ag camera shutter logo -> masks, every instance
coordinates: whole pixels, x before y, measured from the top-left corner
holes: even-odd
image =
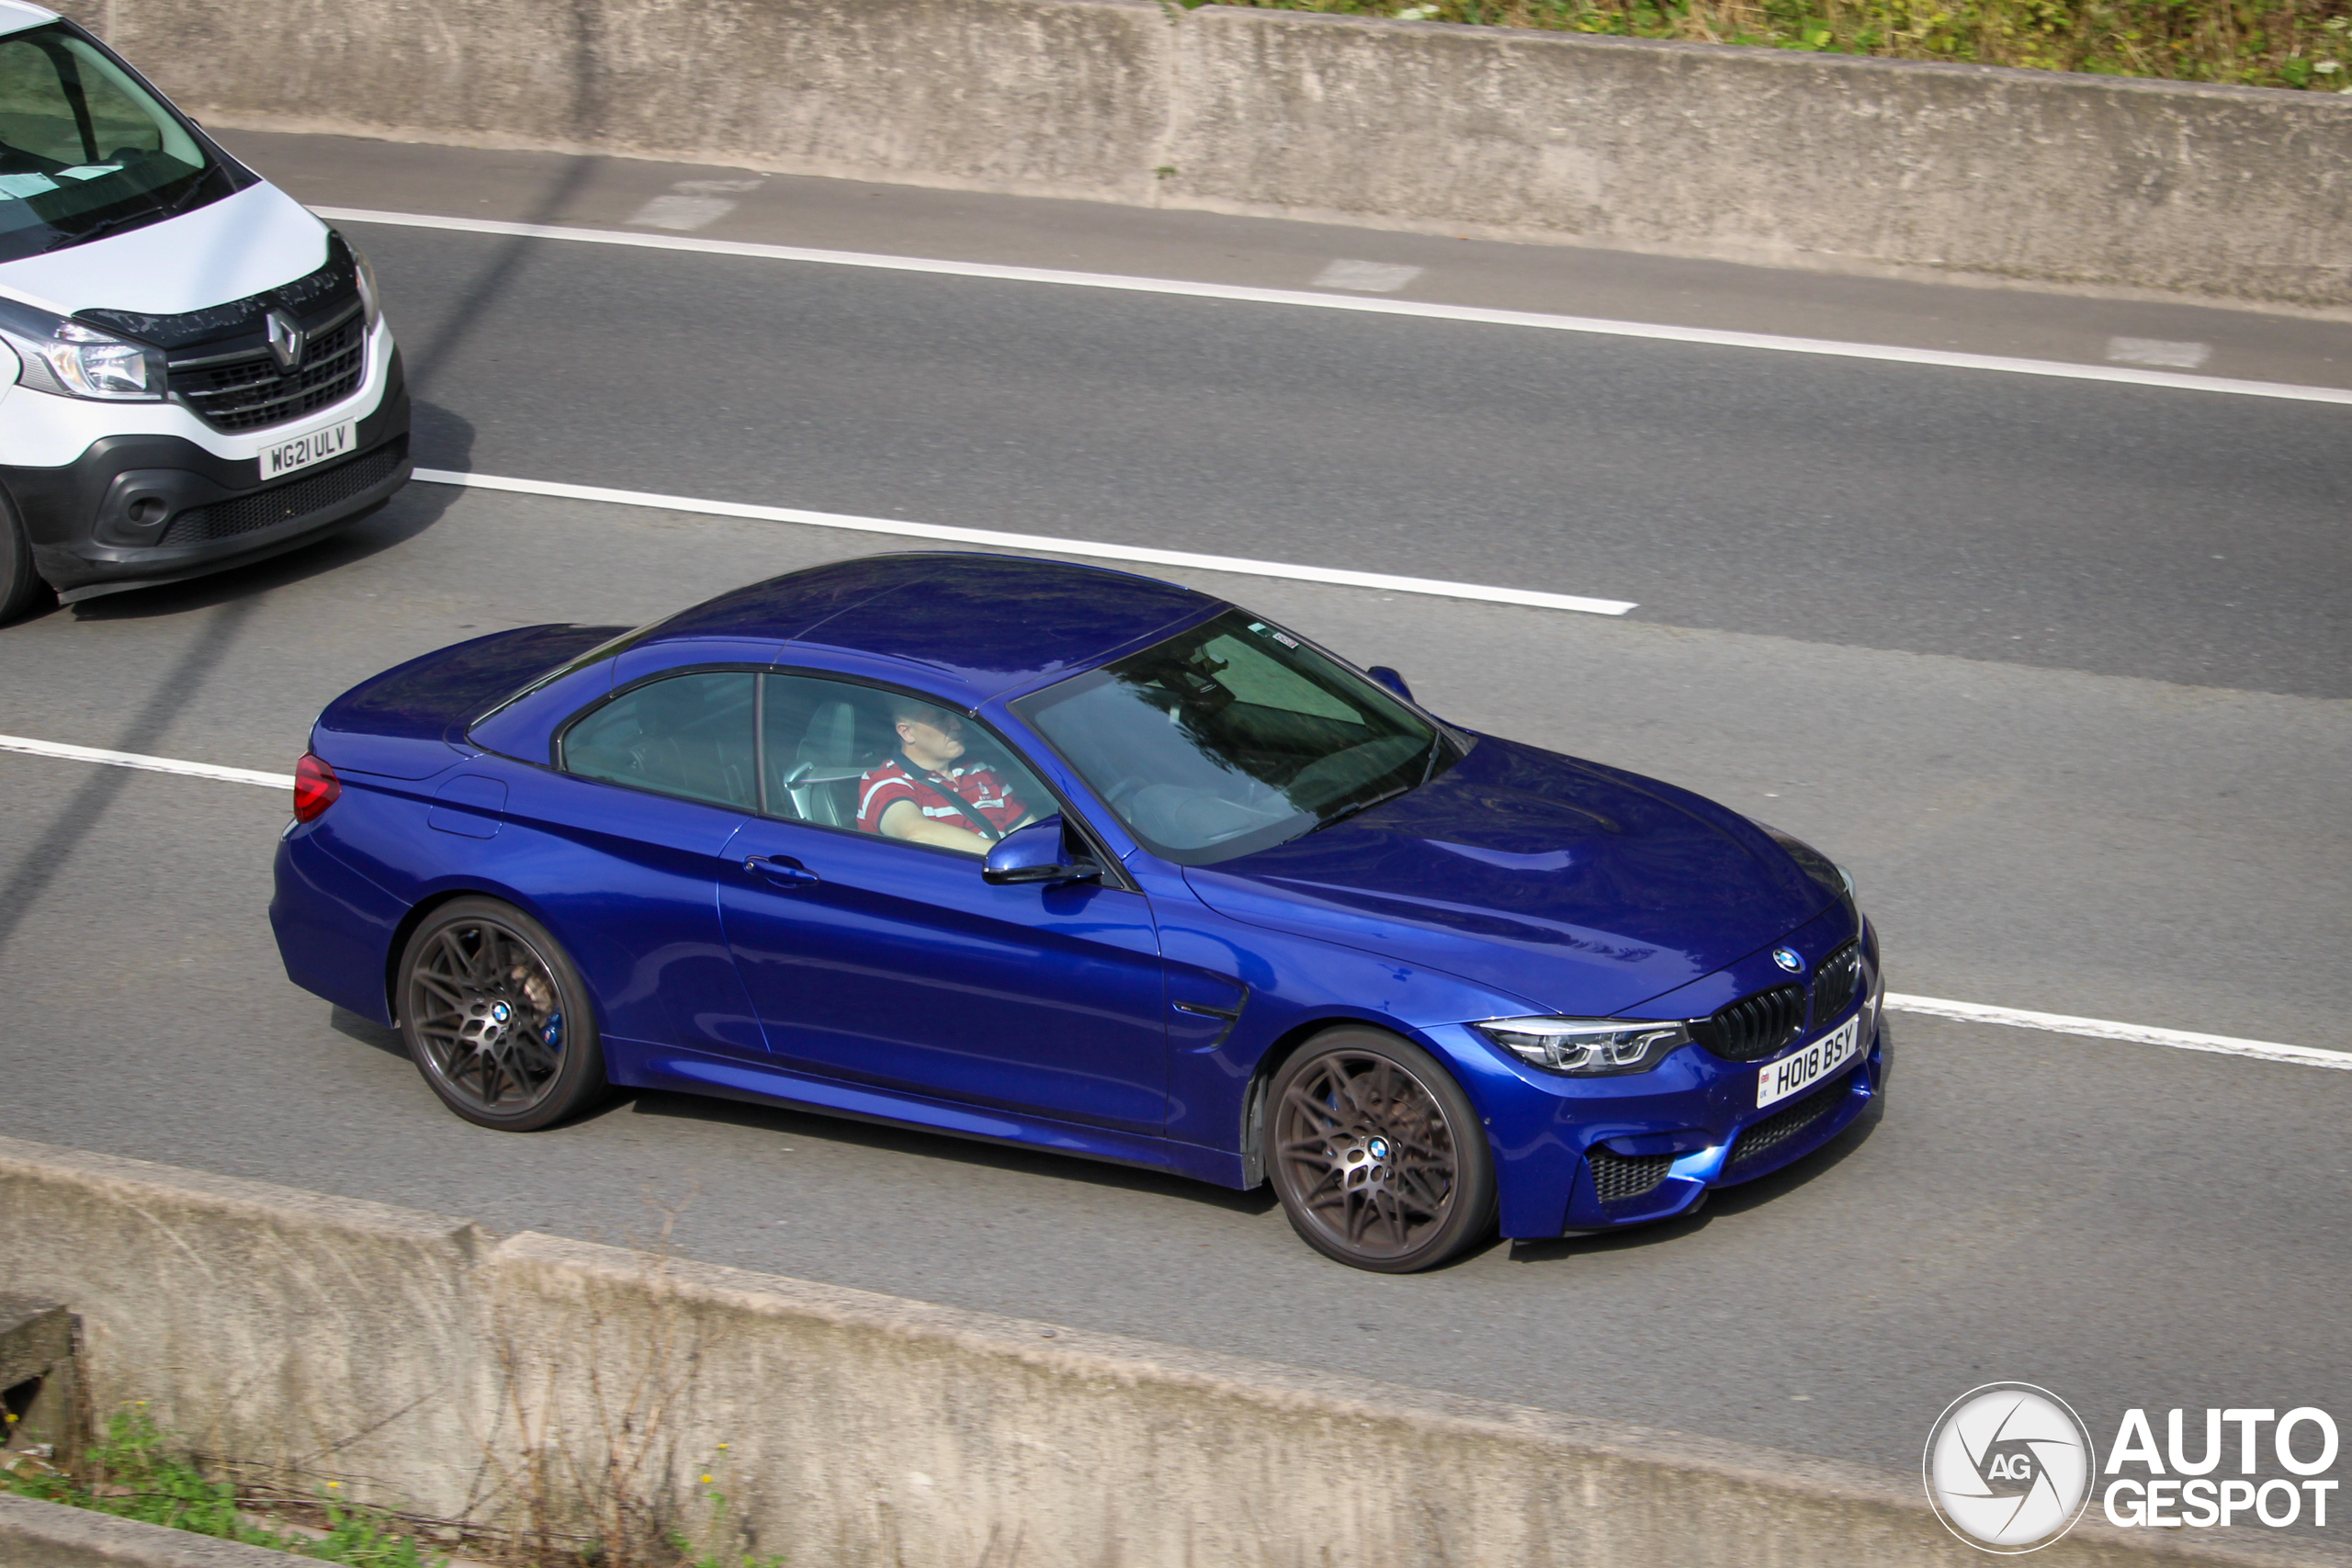
[[[1923,1479],[1929,1498],[1942,1522],[1962,1540],[1988,1552],[2015,1555],[2038,1550],[2067,1533],[2087,1504],[2096,1462],[2087,1427],[2064,1400],[2035,1385],[2002,1382],[1973,1389],[1948,1406],[1932,1429],[1923,1457]]]

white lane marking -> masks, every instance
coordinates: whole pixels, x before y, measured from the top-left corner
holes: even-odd
[[[1311,280],[1312,287],[1388,294],[1401,289],[1423,273],[1423,268],[1414,265],[1336,258]]]
[[[2211,350],[2208,344],[2117,336],[2109,340],[2105,357],[2114,362],[2192,370],[2200,367],[2211,357]]]
[[[1894,1010],[1958,1020],[2336,1068],[2352,1068],[2352,1054],[2279,1043],[2265,1042],[1892,993],[1885,994],[1884,1005]],[[0,750],[230,782],[290,791],[297,781],[288,775],[10,736],[0,735]]]
[[[734,210],[739,204],[724,197],[679,194],[666,194],[651,197],[625,221],[675,231],[689,231],[702,228]]]
[[[1591,334],[1928,366],[2352,406],[2352,389],[2207,377],[2112,365],[2078,364],[1948,351],[1326,293],[806,248],[745,242],[321,206],[311,209],[322,220],[740,256],[926,274],[1027,282],[1571,332]]]
[[[966,527],[876,518],[472,473],[419,468],[413,477],[421,481],[697,514],[782,523],[952,542],[986,545],[1157,565],[1620,616],[1636,606],[1635,603],[1517,589]]]
[[[0,735],[0,750],[255,785],[290,791],[296,784],[294,777],[251,770],[80,746],[21,737]]]
[[[1985,1005],[1887,993],[1883,1003],[1891,1010],[1917,1014],[2106,1039],[2352,1070],[2352,1053],[2279,1043],[2258,1041]]]

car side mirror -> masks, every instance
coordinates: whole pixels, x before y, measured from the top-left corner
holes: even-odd
[[[1069,841],[1062,817],[1056,815],[1011,831],[989,849],[982,871],[983,880],[993,885],[1045,884],[1099,880],[1103,872],[1092,856]]]
[[[1366,671],[1373,679],[1409,702],[1414,700],[1409,687],[1402,675],[1393,668],[1385,666],[1372,666]]]

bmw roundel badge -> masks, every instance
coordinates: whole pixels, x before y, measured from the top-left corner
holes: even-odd
[[[1802,972],[1804,961],[1797,952],[1788,946],[1779,946],[1773,950],[1771,955],[1776,964],[1788,973],[1794,974]]]

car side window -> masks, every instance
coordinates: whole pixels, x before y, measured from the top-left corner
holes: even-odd
[[[992,834],[1059,809],[1051,794],[993,732],[978,723],[905,694],[848,682],[772,671],[762,679],[766,807],[770,815],[821,826],[908,839],[910,826],[922,825],[916,840],[972,854],[984,853]],[[903,798],[911,807],[883,826],[891,805]]]
[[[565,733],[561,750],[565,770],[581,776],[749,810],[758,806],[756,675],[748,671],[705,671],[668,677],[637,687],[575,721]]]

